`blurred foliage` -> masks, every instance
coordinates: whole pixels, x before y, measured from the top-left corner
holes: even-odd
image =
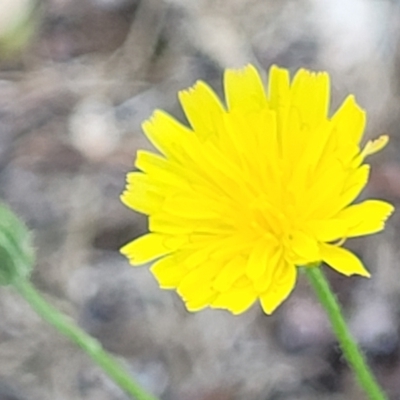
[[[35,258],[32,243],[32,235],[23,222],[4,204],[0,204],[0,285],[6,285],[11,284],[17,280],[27,278],[31,272]]]
[[[40,18],[40,10],[39,3],[35,0],[2,0],[0,3],[0,57],[10,57],[23,50],[31,41],[39,24]]]

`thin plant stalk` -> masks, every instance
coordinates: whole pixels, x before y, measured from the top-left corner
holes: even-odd
[[[338,340],[344,355],[355,374],[358,383],[367,394],[370,400],[387,400],[387,397],[377,382],[368,365],[364,356],[357,345],[348,328],[344,318],[339,304],[336,297],[332,291],[328,282],[320,267],[305,267],[304,271],[308,278],[320,302],[327,313],[334,332]]]
[[[41,317],[58,330],[62,334],[80,347],[90,356],[95,363],[99,365],[110,378],[129,395],[134,399],[139,400],[159,400],[143,389],[112,355],[105,351],[99,341],[89,335],[79,327],[71,320],[47,302],[28,280],[24,279],[18,279],[12,284],[19,293]]]

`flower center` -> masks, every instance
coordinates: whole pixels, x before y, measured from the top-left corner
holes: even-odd
[[[285,213],[273,206],[264,196],[260,196],[251,203],[250,208],[251,227],[252,233],[251,237],[258,238],[267,236],[272,237],[276,240],[277,245],[281,248],[286,261],[292,264],[299,265],[303,265],[320,260],[319,246],[316,240],[305,233],[302,229],[301,221],[289,204]]]

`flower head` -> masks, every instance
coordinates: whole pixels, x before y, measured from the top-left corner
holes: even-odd
[[[224,77],[226,105],[222,104],[214,92],[203,82],[198,82],[190,89],[179,93],[179,98],[191,127],[184,126],[163,111],[157,111],[143,125],[144,132],[161,154],[139,150],[135,165],[141,172],[129,172],[127,188],[122,195],[122,201],[129,207],[149,216],[149,233],[124,246],[121,251],[134,266],[153,261],[151,270],[163,289],[176,289],[190,311],[195,311],[207,307],[227,309],[235,314],[243,312],[258,299],[265,313],[270,314],[286,299],[295,286],[298,266],[306,266],[323,261],[337,271],[347,276],[354,274],[370,276],[356,255],[341,247],[345,239],[380,232],[394,207],[380,200],[368,200],[352,205],[368,181],[369,166],[363,163],[365,157],[382,149],[388,141],[387,135],[360,147],[366,120],[365,112],[357,105],[353,96],[349,96],[332,116],[328,116],[330,93],[329,74],[299,70],[291,82],[287,70],[274,66],[270,69],[268,94],[256,69],[251,65],[239,70],[226,70]]]

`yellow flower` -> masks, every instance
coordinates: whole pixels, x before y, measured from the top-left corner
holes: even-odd
[[[143,125],[144,132],[162,155],[139,150],[135,165],[141,172],[130,172],[127,177],[128,185],[121,198],[127,206],[149,216],[149,233],[124,246],[121,250],[133,266],[153,262],[151,269],[161,288],[176,289],[190,311],[196,311],[208,306],[228,310],[235,314],[242,313],[258,299],[265,313],[270,314],[286,299],[295,286],[298,266],[306,266],[323,261],[337,271],[347,276],[354,274],[368,277],[369,273],[354,254],[339,246],[348,238],[375,233],[384,229],[384,222],[394,209],[390,204],[377,200],[367,200],[351,206],[368,181],[369,166],[363,163],[365,157],[382,149],[388,141],[387,135],[369,142],[361,149],[360,144],[366,121],[365,112],[357,105],[353,96],[348,96],[333,116],[329,118],[330,83],[328,74],[299,70],[291,82],[288,71],[274,66],[270,69],[268,94],[256,69],[251,65],[239,70],[226,70],[224,77],[226,105],[222,104],[212,90],[203,82],[198,82],[190,90],[179,92],[179,99],[192,128],[186,127],[162,111],[157,111]]]

